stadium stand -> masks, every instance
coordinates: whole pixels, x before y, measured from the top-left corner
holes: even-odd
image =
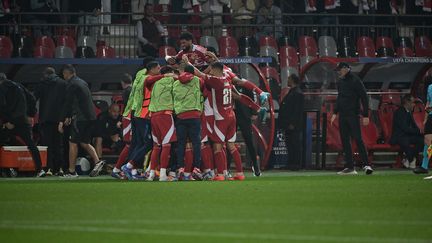
[[[381,36],[376,38],[376,45],[377,53],[378,57],[393,57],[394,55],[394,47],[393,42],[389,37]]]
[[[72,49],[67,46],[57,46],[55,50],[55,58],[74,58],[74,53]]]
[[[75,40],[71,37],[67,35],[59,35],[61,36],[57,36],[56,41],[57,47],[61,46],[65,46],[70,48],[74,54],[75,53],[77,48]]]
[[[53,58],[54,56],[54,49],[50,49],[49,47],[43,46],[35,46],[33,55],[35,58]]]
[[[99,58],[114,58],[116,57],[115,50],[114,48],[107,46],[100,46],[97,48],[96,57]]]
[[[200,40],[199,42],[201,46],[208,47],[208,46],[213,47],[216,51],[216,53],[219,53],[219,45],[215,37],[211,36],[201,36]]]
[[[415,40],[415,44],[416,56],[419,57],[432,57],[432,45],[430,39],[426,36],[417,36]]]
[[[336,42],[332,36],[320,36],[318,41],[319,51],[319,56],[322,57],[337,57],[337,47]]]
[[[47,48],[51,50],[52,51],[54,51],[56,46],[52,38],[48,36],[42,36],[37,38],[35,44],[36,48],[42,46]]]
[[[353,42],[352,38],[348,36],[343,36],[340,41],[339,44],[339,56],[344,58],[353,57],[357,54],[356,53]]]
[[[239,48],[240,56],[249,56],[253,57],[257,56],[257,43],[255,38],[250,36],[244,36],[239,39]]]
[[[298,41],[299,43],[300,62],[300,66],[303,67],[308,63],[317,57],[318,50],[316,42],[314,38],[310,36],[300,36]]]
[[[374,43],[372,39],[370,37],[366,36],[362,36],[358,38],[357,42],[357,46],[358,56],[361,57],[374,57],[376,56]]]
[[[234,37],[230,36],[221,36],[218,41],[220,49],[219,53],[220,57],[234,57],[238,55],[239,53],[239,48],[237,42],[237,41]]]

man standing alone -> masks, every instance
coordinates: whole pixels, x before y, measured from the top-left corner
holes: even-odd
[[[72,127],[69,142],[69,170],[65,177],[78,177],[78,176],[75,170],[76,161],[78,153],[78,143],[90,155],[95,164],[94,170],[90,173],[90,176],[98,176],[105,162],[100,160],[94,148],[90,143],[91,138],[91,134],[96,118],[95,110],[93,105],[91,93],[86,82],[78,77],[77,78],[75,68],[71,65],[66,65],[63,69],[63,76],[66,81],[67,79],[68,85],[66,91],[66,99],[62,117],[64,118],[64,122],[60,122],[58,128],[60,132],[63,132],[63,126],[70,123]]]
[[[344,151],[345,165],[345,169],[337,173],[340,175],[355,175],[357,173],[354,167],[351,143],[351,138],[353,138],[356,142],[363,165],[363,169],[367,175],[373,174],[373,169],[369,166],[367,152],[361,135],[359,115],[360,111],[360,101],[362,105],[362,125],[367,126],[369,122],[368,112],[369,108],[368,102],[369,102],[365,87],[364,86],[359,77],[351,72],[351,67],[346,63],[342,62],[337,65],[336,70],[339,78],[338,83],[338,94],[335,108],[333,116],[331,118],[331,123],[332,125],[338,113],[339,115],[339,123],[340,135]]]
[[[293,74],[288,77],[288,85],[290,89],[289,93],[284,97],[281,104],[278,121],[279,121],[279,127],[285,131],[286,142],[288,153],[288,166],[293,170],[300,169],[301,165],[302,157],[302,142],[303,120],[304,95],[302,91],[299,86],[300,80],[298,76]]]

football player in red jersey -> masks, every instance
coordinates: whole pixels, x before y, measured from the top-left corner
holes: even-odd
[[[232,94],[233,86],[231,76],[224,72],[224,65],[219,62],[215,62],[210,65],[209,75],[203,73],[196,69],[195,68],[196,75],[202,78],[209,89],[211,94],[211,98],[210,103],[212,103],[214,118],[215,119],[211,139],[214,143],[214,157],[218,175],[213,180],[225,180],[227,173],[227,165],[226,154],[224,150],[225,142],[233,158],[236,165],[236,174],[233,179],[244,180],[244,176],[243,171],[240,153],[235,145],[236,135],[236,121],[233,109]],[[185,62],[190,64],[187,57],[182,57]]]
[[[193,44],[193,35],[189,32],[183,32],[180,36],[180,44],[181,50],[177,55],[172,57],[168,57],[167,60],[168,64],[173,65],[180,62],[182,60],[183,56],[187,56],[192,65],[196,67],[201,70],[205,68],[207,66],[206,57],[205,55],[207,50],[206,48],[196,44]]]

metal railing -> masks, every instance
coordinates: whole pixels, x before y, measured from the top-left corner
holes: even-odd
[[[169,21],[162,23],[166,30],[164,34],[176,38],[175,34],[187,30],[198,35],[211,35],[217,37],[228,34],[238,38],[243,35],[262,35],[284,36],[296,43],[297,38],[302,35],[308,35],[317,38],[323,35],[328,35],[338,39],[344,36],[349,36],[354,39],[364,35],[372,37],[382,36],[397,37],[410,37],[413,41],[416,36],[423,35],[432,36],[432,15],[364,15],[342,14],[285,14],[281,15],[283,25],[275,25],[275,16],[271,16],[269,22],[265,24],[257,24],[253,21],[259,15],[250,13],[251,21],[237,21],[237,17],[246,15],[244,14],[200,14],[201,19],[208,19],[203,23],[173,23]],[[0,24],[0,35],[30,35],[34,37],[40,35],[47,35],[54,36],[72,33],[76,39],[84,35],[92,36],[96,40],[100,40],[105,42],[116,49],[116,55],[120,57],[136,57],[136,51],[138,44],[136,28],[132,16],[139,13],[103,13],[99,16],[95,16],[91,13],[14,13],[10,14],[12,22]],[[101,17],[106,14],[123,17],[123,23],[114,23],[110,24],[101,22]],[[170,13],[170,17],[187,19],[190,14]],[[217,24],[216,18],[232,18],[230,23]],[[103,27],[108,27],[110,31],[109,36],[103,33]],[[155,17],[162,16],[166,17],[166,13],[155,13]],[[51,19],[58,19],[54,24]]]

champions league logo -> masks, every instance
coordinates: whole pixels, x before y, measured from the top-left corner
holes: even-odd
[[[277,130],[277,132],[276,136],[279,142],[283,142],[285,141],[285,137],[283,132],[281,130]]]

